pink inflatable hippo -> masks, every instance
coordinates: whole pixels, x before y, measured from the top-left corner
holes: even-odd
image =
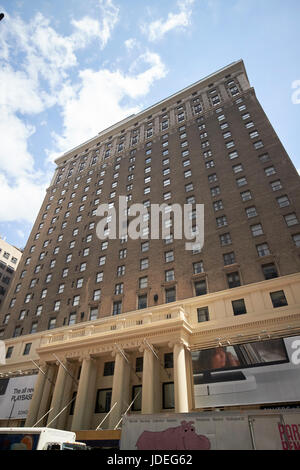
[[[158,432],[144,431],[138,439],[136,445],[139,450],[210,450],[210,442],[208,438],[204,436],[196,434],[194,426],[191,425],[195,422],[191,422],[182,421],[180,426],[169,428],[163,431]]]

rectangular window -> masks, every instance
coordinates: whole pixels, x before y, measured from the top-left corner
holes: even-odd
[[[147,295],[145,294],[143,295],[139,295],[138,298],[138,309],[142,309],[147,308]]]
[[[285,216],[284,217],[286,223],[288,227],[290,227],[299,223],[299,222],[295,213],[292,213]]]
[[[103,376],[110,376],[114,375],[115,362],[114,361],[104,362],[104,369]]]
[[[201,308],[197,308],[197,318],[199,323],[201,322],[205,322],[209,321],[209,312],[208,307],[203,307]]]
[[[140,260],[140,270],[143,270],[148,268],[149,266],[149,262],[148,258],[147,258]]]
[[[270,183],[272,191],[274,191],[274,192],[279,190],[282,189],[282,185],[280,180],[276,180],[276,181]]]
[[[234,252],[230,252],[230,253],[223,254],[224,264],[224,266],[226,266],[230,265],[235,264],[236,260],[235,262],[235,256]]]
[[[294,243],[296,247],[300,247],[300,233],[298,234],[296,234],[292,236]]]
[[[239,287],[241,285],[239,273],[238,272],[234,272],[234,273],[227,274],[227,277],[228,287],[231,288]]]
[[[247,312],[245,304],[244,299],[240,299],[238,300],[232,301],[232,304],[233,312],[235,316],[240,315],[248,313]]]
[[[90,308],[89,320],[92,321],[96,320],[98,317],[98,308],[92,308],[91,310]]]
[[[173,409],[175,408],[174,393],[174,382],[170,382],[168,383],[163,383],[163,409]]]
[[[270,251],[267,243],[264,243],[256,246],[259,257],[261,257],[265,256],[270,255]]]
[[[253,237],[254,237],[258,236],[263,235],[263,231],[262,226],[261,224],[258,224],[251,226],[251,230]]]
[[[222,246],[230,245],[232,242],[231,238],[230,233],[226,233],[224,234],[223,234],[219,236],[220,240],[221,247]]]
[[[196,274],[202,273],[204,272],[204,268],[203,261],[201,261],[193,263],[193,273]]]
[[[99,301],[101,297],[101,290],[99,289],[95,290],[94,289],[93,296],[93,300],[95,301]]]
[[[244,202],[248,201],[252,199],[252,196],[250,191],[245,191],[241,193],[241,198],[243,202]]]
[[[112,314],[115,315],[121,314],[122,308],[122,302],[120,301],[116,301],[114,302],[113,303],[113,310]]]
[[[169,252],[165,252],[165,262],[168,262],[166,263],[174,261],[174,252],[172,251],[167,251]]]
[[[98,389],[97,392],[96,402],[95,409],[95,413],[108,413],[110,410],[111,405],[112,389]]]
[[[262,265],[262,269],[265,279],[267,280],[271,279],[276,278],[278,277],[278,273],[276,267],[274,263],[268,263],[270,264]]]
[[[202,280],[194,283],[195,292],[195,296],[207,295],[207,287],[206,280]]]
[[[173,368],[174,367],[173,354],[172,352],[168,353],[165,353],[164,356],[164,367],[165,369],[169,368]]]
[[[245,209],[247,217],[250,218],[256,217],[258,215],[255,207],[253,206],[254,207],[250,207],[246,209]]]
[[[290,205],[290,202],[288,196],[284,195],[285,196],[282,196],[278,198],[277,199],[278,204],[280,208],[282,208],[286,207]]]
[[[165,272],[165,281],[167,282],[174,281],[175,279],[175,277],[174,270],[169,270]]]
[[[278,291],[270,293],[271,300],[274,308],[279,308],[283,306],[287,306],[288,304],[285,296],[284,291],[280,290],[282,291]]]
[[[236,182],[238,187],[243,187],[241,186],[247,185],[247,181],[245,177],[243,177],[236,180]]]
[[[176,291],[175,287],[170,288],[165,290],[166,299],[166,303],[170,303],[176,301]]]
[[[142,407],[142,385],[136,385],[132,387],[132,399],[133,403],[131,409],[133,411],[141,411]]]
[[[147,288],[148,286],[148,277],[143,277],[139,279],[139,288],[142,289]]]

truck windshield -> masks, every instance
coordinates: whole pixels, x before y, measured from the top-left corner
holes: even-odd
[[[62,446],[62,450],[87,450],[87,448],[84,444],[72,443],[63,443]]]

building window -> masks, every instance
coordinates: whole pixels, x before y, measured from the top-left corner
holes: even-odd
[[[149,266],[149,259],[147,258],[140,260],[140,270],[143,270],[148,268]]]
[[[235,316],[240,315],[248,313],[247,312],[245,304],[244,299],[240,299],[238,300],[232,301],[233,312]]]
[[[55,328],[56,326],[56,318],[50,318],[50,319],[48,323],[48,329],[50,330]]]
[[[257,224],[252,226],[250,226],[253,237],[257,237],[258,236],[263,235],[263,231],[262,226],[261,224]]]
[[[271,264],[262,265],[262,269],[264,276],[266,280],[276,278],[278,277],[278,273],[276,267],[274,263],[269,263]]]
[[[165,369],[169,368],[173,368],[174,366],[173,356],[173,352],[169,352],[171,353],[165,353],[164,356],[164,367]]]
[[[114,375],[115,362],[114,361],[104,362],[104,369],[103,376],[110,376]]]
[[[119,295],[124,293],[123,292],[124,284],[122,283],[118,283],[120,284],[116,284],[115,287],[115,292],[114,290],[115,295]]]
[[[256,246],[259,257],[261,257],[265,256],[270,255],[270,251],[267,243],[264,243]]]
[[[73,301],[72,305],[74,306],[78,306],[80,302],[80,296],[78,295],[73,297]]]
[[[111,404],[112,390],[111,388],[109,389],[101,389],[97,390],[96,402],[95,409],[95,413],[108,413],[110,410]]]
[[[142,309],[147,308],[147,296],[146,294],[144,295],[139,295],[138,298],[138,309]]]
[[[207,289],[206,280],[202,280],[194,283],[195,293],[196,296],[206,295],[207,293]]]
[[[200,308],[197,308],[197,316],[198,322],[205,322],[209,321],[209,312],[208,307],[204,307]]]
[[[277,173],[276,172],[276,171],[274,167],[272,166],[264,169],[265,173],[265,174],[267,177],[272,175]]]
[[[114,301],[113,304],[113,310],[112,314],[115,315],[121,314],[122,308],[122,302],[120,301]]]
[[[169,270],[165,272],[165,281],[168,282],[173,281],[175,280],[175,276],[173,268],[172,270]]]
[[[221,227],[226,226],[228,225],[226,216],[221,216],[223,217],[218,217],[216,220],[216,224],[218,228]]]
[[[280,290],[282,291],[278,291],[270,293],[271,300],[274,308],[278,308],[283,306],[287,306],[288,304],[285,296],[284,291]]]
[[[138,372],[143,372],[143,357],[138,357],[136,358],[136,362],[135,371]]]
[[[30,351],[32,343],[27,343],[26,345],[25,343],[25,347],[24,350],[23,355],[28,355]]]
[[[252,199],[252,196],[250,191],[246,191],[241,193],[241,198],[243,202],[244,202],[248,201]]]
[[[170,303],[176,301],[176,291],[175,287],[170,288],[165,290],[166,299],[166,303]]]
[[[163,383],[163,409],[173,409],[175,408],[174,395],[174,383],[172,382],[168,382],[170,383]]]
[[[167,251],[169,252],[165,252],[165,262],[168,263],[174,261],[174,252],[172,251]]]
[[[296,234],[292,236],[294,243],[296,247],[300,247],[300,233],[298,234]]]
[[[76,323],[76,313],[70,313],[69,318],[68,325],[72,325]]]
[[[285,196],[282,196],[278,198],[277,199],[278,204],[280,208],[282,208],[286,207],[290,205],[290,202],[288,196],[284,195]]]
[[[218,200],[220,201],[217,201],[213,203],[213,207],[215,212],[221,210],[223,210],[224,206],[223,208],[223,204],[222,200]]]
[[[91,310],[90,308],[89,320],[92,321],[96,320],[98,317],[98,308],[92,308]]]
[[[204,268],[203,261],[201,261],[193,263],[193,273],[196,274],[202,273],[204,272]]]
[[[7,359],[11,357],[12,356],[13,348],[14,350],[13,346],[11,346],[7,348],[6,357],[5,355],[6,359]]]
[[[298,224],[299,222],[295,213],[292,213],[285,216],[284,217],[286,223],[288,227]]]
[[[236,182],[238,187],[243,187],[241,186],[247,185],[247,181],[245,177],[243,177],[236,180]]]
[[[55,311],[59,311],[61,302],[60,301],[56,301],[54,304],[54,306],[53,310]]]
[[[143,277],[139,279],[139,288],[142,289],[147,288],[148,286],[148,277]]]
[[[274,192],[279,190],[282,189],[282,185],[280,180],[276,180],[276,181],[270,183],[272,190],[273,192],[274,190]]]
[[[230,233],[226,233],[221,235],[220,236],[220,242],[221,246],[224,246],[232,244],[232,242],[231,238]]]
[[[223,254],[224,264],[224,266],[226,266],[234,264],[236,262],[235,257],[235,256],[234,252],[230,252],[230,253]]]
[[[136,385],[132,387],[132,397],[133,405],[132,403],[131,411],[141,411],[142,405],[142,385]]]
[[[250,218],[256,217],[258,215],[257,212],[256,207],[252,206],[254,207],[250,207],[246,209],[245,209],[247,217]]]
[[[239,287],[241,285],[239,273],[238,272],[234,272],[234,273],[227,274],[227,277],[228,287],[231,288]]]
[[[37,322],[33,322],[31,328],[30,334],[33,334],[37,332],[37,328],[38,324]]]

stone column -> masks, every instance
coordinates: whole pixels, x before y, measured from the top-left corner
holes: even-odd
[[[175,412],[180,413],[184,413],[189,411],[188,398],[187,372],[186,367],[186,356],[185,345],[183,341],[179,341],[174,344],[173,350],[174,366],[174,384]]]
[[[130,372],[130,368],[129,364],[124,357],[120,352],[115,352],[115,366],[114,370],[113,383],[111,405],[111,409],[116,402],[116,405],[109,416],[109,429],[114,429],[118,422],[121,418],[122,414],[126,409],[129,405],[131,401],[129,392]]]
[[[25,427],[32,427],[38,420],[38,415],[42,397],[43,395],[46,380],[47,372],[47,364],[40,364],[40,370],[38,374],[37,379],[35,383],[33,396],[30,405],[25,424]]]
[[[87,356],[82,359],[82,365],[76,399],[74,413],[71,427],[72,431],[89,429],[91,425],[92,413],[93,415],[95,404],[95,393],[97,370],[97,361],[89,356]]]
[[[145,345],[140,348],[140,351],[144,350],[143,363],[143,370],[142,393],[142,414],[152,414],[160,411],[160,406],[160,393],[159,360],[155,356],[153,352]]]
[[[51,411],[48,416],[47,424],[49,424],[58,413],[62,410],[63,406],[64,388],[66,380],[67,373],[65,369],[62,364],[59,364],[59,367],[57,376],[50,408],[54,408]],[[49,428],[58,428],[58,418],[50,424]],[[64,365],[66,368],[66,361]]]
[[[37,421],[43,417],[51,407],[50,402],[51,395],[54,388],[54,381],[56,370],[56,365],[54,364],[47,365],[45,380],[42,394],[40,399],[38,412],[37,417]],[[39,424],[40,427],[45,426],[48,418],[48,414]]]
[[[74,375],[75,367],[76,363],[68,363],[68,367],[69,375],[67,372],[66,375],[64,387],[63,398],[61,404],[61,409],[65,408],[67,404],[71,401],[72,397],[72,390],[74,385],[75,387],[77,382]],[[57,419],[57,429],[67,430],[67,422],[70,410],[71,403],[61,414]]]

